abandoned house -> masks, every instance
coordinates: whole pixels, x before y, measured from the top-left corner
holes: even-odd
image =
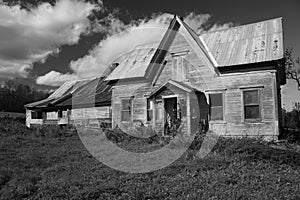
[[[112,128],[117,126],[124,129],[134,126],[145,126],[150,127],[158,133],[165,135],[171,134],[175,130],[179,130],[185,134],[189,134],[199,130],[209,130],[224,136],[243,136],[262,137],[272,140],[276,140],[280,134],[281,90],[280,86],[286,83],[284,69],[282,18],[278,18],[230,28],[208,32],[198,35],[179,17],[175,15],[160,42],[135,46],[133,50],[122,55],[113,65],[109,66],[102,76],[91,80],[73,81],[67,82],[45,100],[26,105],[26,122],[29,127],[35,124],[59,124],[74,123],[98,127],[100,122],[107,122],[111,124]]]

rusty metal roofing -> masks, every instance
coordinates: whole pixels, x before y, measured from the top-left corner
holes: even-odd
[[[120,62],[118,66],[116,68],[106,79],[107,80],[114,80],[130,78],[144,77],[149,64],[150,64],[151,60],[155,53],[158,46],[158,43],[153,43],[151,44],[141,45],[137,46],[131,51],[121,56]]]
[[[117,66],[113,64],[106,69],[104,75],[99,78],[81,80],[73,81],[67,81],[61,86],[51,95],[46,99],[45,99],[25,105],[26,108],[35,109],[51,108],[69,106],[67,107],[73,106],[90,104],[94,104],[96,106],[106,105],[110,105],[111,102],[112,84],[108,85],[105,81],[106,76],[110,74]]]
[[[56,99],[53,98],[49,98],[45,99],[38,101],[30,103],[25,105],[26,108],[29,108],[40,107],[38,108],[42,107],[46,107],[48,104],[49,103],[54,100]]]
[[[83,86],[74,91],[70,97],[64,100],[54,104],[54,106],[60,107],[69,106],[67,107],[74,106],[87,105],[92,106],[109,105],[111,104],[112,86],[111,84],[106,84],[108,83],[104,81],[105,77],[98,78],[91,80]]]
[[[61,97],[69,93],[71,93],[91,80],[87,79],[84,79],[86,80],[81,80],[67,81],[62,85],[48,97],[48,99],[52,99]]]
[[[71,101],[68,105],[72,105],[72,99],[73,96],[77,96],[76,97],[74,101],[75,102],[79,104],[82,101],[91,101],[90,98],[97,90],[98,84],[100,78],[93,78],[95,79],[91,79],[72,81],[68,81],[66,82],[61,86],[51,95],[47,98],[36,102],[30,103],[25,105],[26,108],[44,108],[54,106],[59,104],[64,105],[63,101]],[[101,78],[102,81],[105,78]],[[77,99],[80,98],[80,100]]]
[[[64,83],[61,86],[51,94],[48,98],[56,98],[60,97],[73,87],[75,85],[77,81],[68,81]]]
[[[234,27],[227,29],[210,32],[208,32],[199,36],[201,40],[203,40],[207,47],[209,52],[212,54],[218,64],[219,68],[220,67],[245,64],[269,61],[282,59],[284,47],[283,46],[283,41],[282,18],[273,19],[264,21],[250,24]]]

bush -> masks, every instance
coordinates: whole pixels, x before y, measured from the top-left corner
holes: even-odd
[[[281,135],[280,135],[279,139],[286,140],[287,140],[291,142],[300,142],[300,128],[299,130],[290,128],[284,128],[282,131]]]
[[[44,125],[46,124],[39,126],[35,127],[35,131],[37,136],[48,137],[62,137],[71,136],[75,134],[77,134],[76,128],[72,127],[73,126],[67,127],[65,126],[63,127],[55,125]]]
[[[22,120],[10,118],[8,117],[3,117],[5,118],[0,118],[0,136],[5,136],[20,135],[18,136],[25,135],[32,135],[35,133],[31,130],[33,129],[28,128]]]
[[[116,129],[110,130],[105,131],[105,134],[107,138],[111,141],[116,142],[114,143],[129,142],[136,142],[152,144],[153,143],[158,143],[160,139],[160,137],[156,134],[154,134],[147,138],[142,138],[133,136],[128,134],[124,132],[119,128],[114,128]]]

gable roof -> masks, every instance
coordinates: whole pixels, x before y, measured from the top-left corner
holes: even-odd
[[[184,34],[185,38],[194,50],[197,55],[202,58],[203,58],[203,61],[206,62],[207,66],[214,74],[219,75],[219,73],[218,68],[217,70],[218,65],[216,61],[209,51],[202,39],[198,37],[198,36],[193,29],[192,29],[178,17],[177,16],[177,20],[180,24],[182,28],[183,32],[187,33],[188,34]]]
[[[121,61],[119,64],[106,79],[107,81],[120,79],[135,78],[141,78],[145,76],[147,68],[153,57],[158,46],[158,43],[154,43],[152,44],[148,44],[136,46],[134,49],[127,53],[122,56],[119,60]]]
[[[162,84],[157,88],[153,91],[151,93],[148,98],[151,98],[161,91],[165,88],[169,86],[170,85],[172,85],[186,92],[190,93],[194,91],[198,91],[196,89],[188,85],[181,82],[179,82],[171,79]]]
[[[114,80],[134,78],[153,78],[157,77],[157,74],[160,73],[163,67],[163,61],[177,33],[182,29],[185,34],[182,35],[187,39],[189,43],[195,50],[198,55],[203,54],[202,58],[206,59],[208,65],[214,73],[218,74],[218,70],[216,68],[216,63],[213,57],[210,53],[206,51],[205,46],[201,40],[195,32],[177,16],[175,15],[170,24],[164,36],[157,47],[157,43],[153,44],[144,45],[138,46],[133,50],[126,55],[119,65],[106,79],[107,81]]]
[[[174,36],[179,30],[194,50],[196,54],[204,60],[213,73],[219,76],[219,72],[218,68],[223,67],[263,62],[274,61],[283,59],[284,55],[283,54],[283,41],[282,18],[278,18],[254,23],[250,24],[233,27],[227,29],[212,31],[199,35],[192,29],[179,17],[175,15],[168,29],[158,47],[156,43],[154,44],[142,45],[137,47],[126,55],[119,65],[106,80],[115,80],[133,78],[152,78],[154,77],[148,74],[154,73],[159,74],[162,67],[160,66],[166,53],[174,38]],[[158,62],[153,60],[155,56],[160,58]]]
[[[200,35],[199,38],[204,41],[204,42],[207,47],[207,51],[211,53],[216,61],[219,67],[224,67],[229,66],[246,64],[278,60],[282,59],[284,55],[283,54],[284,47],[283,46],[283,41],[282,18],[273,19],[259,22],[230,28],[226,29],[209,32]]]

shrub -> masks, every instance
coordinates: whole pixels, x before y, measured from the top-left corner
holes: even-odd
[[[146,137],[136,137],[128,134],[124,132],[119,128],[114,128],[113,130],[109,130],[105,131],[105,134],[108,139],[116,143],[127,142],[135,142],[152,144],[153,143],[157,143],[160,141],[160,137],[156,134],[154,133],[150,135],[152,136]]]
[[[8,117],[3,117],[5,118],[0,118],[0,136],[4,136],[21,135],[32,135],[35,133],[31,130],[33,129],[28,128],[21,120],[17,119],[10,118]]]

